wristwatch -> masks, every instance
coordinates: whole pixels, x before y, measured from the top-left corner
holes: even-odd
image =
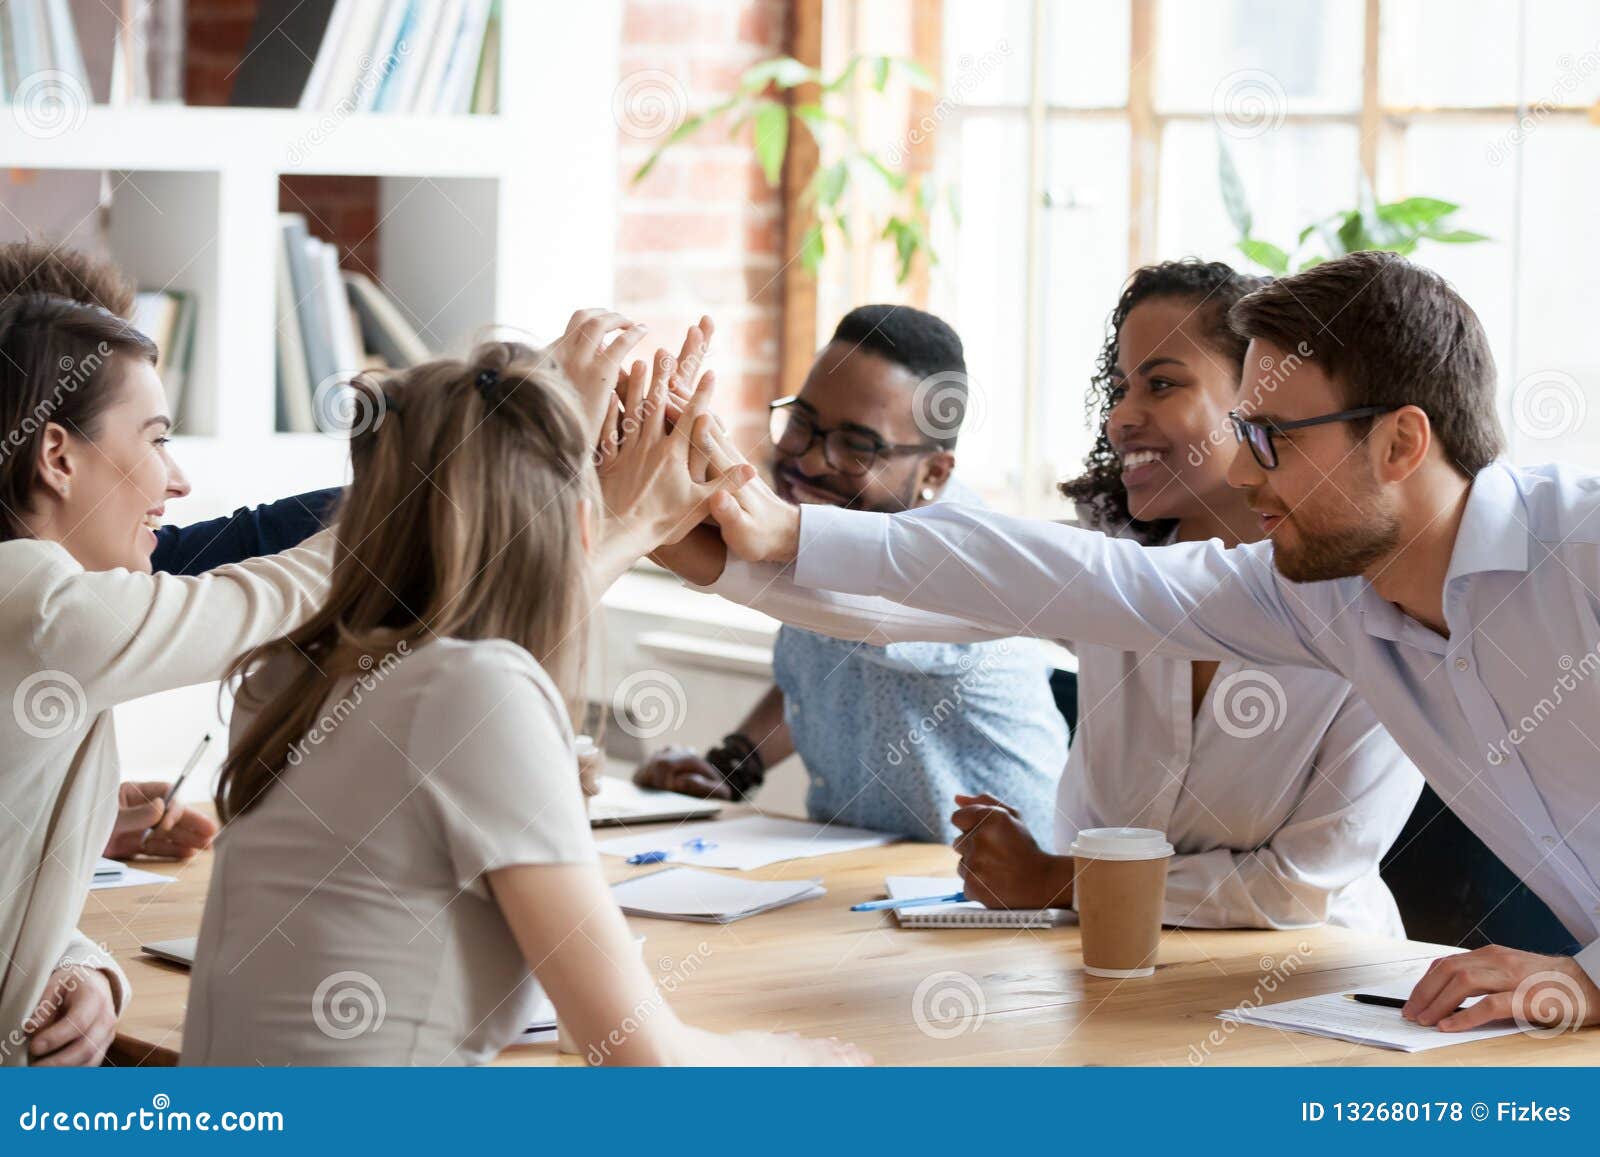
[[[743,801],[763,783],[766,767],[755,742],[740,731],[725,735],[720,745],[712,748],[706,753],[705,760],[719,771],[737,799]]]

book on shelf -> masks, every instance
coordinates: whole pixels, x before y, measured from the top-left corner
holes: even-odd
[[[181,100],[184,29],[182,0],[119,0],[5,0],[0,3],[0,102],[15,100],[23,86],[34,78],[48,75],[59,99],[62,84],[77,85],[83,103],[126,104]]]
[[[314,432],[340,410],[333,396],[318,397],[319,390],[338,391],[345,380],[369,368],[405,368],[430,359],[434,355],[390,294],[370,275],[340,269],[338,247],[311,235],[303,215],[281,212],[276,266],[277,362],[277,428],[285,432]]]
[[[315,61],[335,8],[335,0],[260,0],[253,29],[234,80],[230,101],[234,106],[295,108],[311,80]]]
[[[181,424],[183,399],[192,362],[196,327],[197,303],[194,295],[183,291],[164,289],[140,292],[136,295],[133,324],[156,344],[158,352],[156,370],[163,383],[174,422]]]
[[[316,112],[439,115],[493,113],[497,107],[500,58],[500,8],[498,0],[305,0],[261,0],[246,56],[240,67],[230,102],[237,106],[291,107]]]

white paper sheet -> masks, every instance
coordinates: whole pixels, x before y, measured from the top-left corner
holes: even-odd
[[[1333,993],[1248,1008],[1229,1009],[1218,1014],[1218,1019],[1304,1033],[1399,1051],[1416,1052],[1513,1034],[1520,1030],[1513,1024],[1499,1024],[1469,1031],[1448,1033],[1404,1019],[1397,1008],[1356,1002],[1347,998],[1350,992],[1406,998],[1421,976],[1420,972],[1410,978]]]
[[[100,890],[156,884],[168,884],[174,882],[172,877],[138,868],[131,865],[123,864],[121,875],[113,879],[97,879],[89,885],[91,890]]]
[[[627,914],[699,922],[725,923],[826,893],[819,880],[783,881],[755,881],[682,867],[673,867],[617,883],[611,887],[617,903]]]
[[[837,825],[826,825],[776,817],[750,816],[732,820],[693,823],[605,840],[596,845],[602,853],[624,857],[656,851],[668,851],[670,862],[706,867],[749,870],[784,861],[881,846],[898,839],[893,835]],[[698,839],[705,840],[707,850],[695,851],[684,846]]]

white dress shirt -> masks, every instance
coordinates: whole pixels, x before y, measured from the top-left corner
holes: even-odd
[[[1217,541],[1150,548],[1072,527],[940,505],[892,516],[819,507],[802,508],[800,554],[792,576],[798,586],[879,596],[1017,633],[1084,639],[1126,649],[1158,648],[1177,657],[1323,667],[1347,678],[1446,803],[1551,909],[1585,946],[1576,960],[1600,983],[1600,594],[1600,477],[1554,466],[1522,470],[1496,462],[1473,481],[1447,572],[1443,605],[1449,637],[1441,637],[1385,601],[1361,578],[1293,585],[1275,572],[1270,541],[1225,550]]]
[[[1081,828],[1128,825],[1162,829],[1176,849],[1168,874],[1164,923],[1190,927],[1295,927],[1327,922],[1384,935],[1404,935],[1394,900],[1378,874],[1378,864],[1406,821],[1421,789],[1421,778],[1346,681],[1326,671],[1222,662],[1197,713],[1193,710],[1191,662],[1171,655],[1062,641],[1077,652],[1079,721],[1056,796],[1053,844],[1062,855]],[[1016,633],[957,614],[938,614],[873,599],[840,599],[796,587],[776,569],[731,562],[709,590],[817,632],[880,643],[931,638],[971,641]],[[1035,832],[1048,845],[1053,833]]]

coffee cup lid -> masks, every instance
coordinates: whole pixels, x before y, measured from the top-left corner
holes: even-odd
[[[1080,829],[1068,852],[1072,855],[1104,860],[1139,860],[1163,858],[1172,855],[1174,850],[1161,831],[1152,829],[1123,827]]]
[[[599,749],[594,739],[586,734],[580,734],[575,737],[575,750],[577,755],[581,757],[591,756],[598,753]]]

